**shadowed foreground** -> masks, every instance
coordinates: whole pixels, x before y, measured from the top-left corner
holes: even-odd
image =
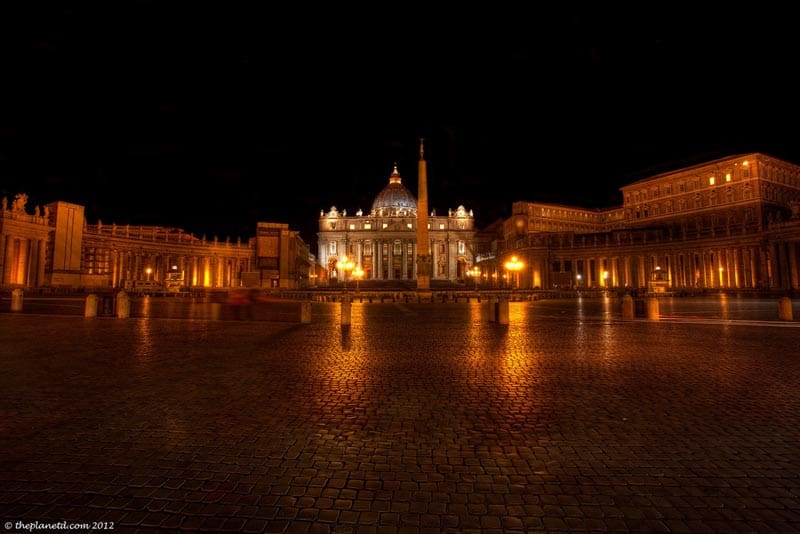
[[[414,531],[591,530],[667,532],[799,531],[800,523],[800,357],[797,325],[758,325],[717,321],[621,321],[601,303],[543,301],[511,304],[510,326],[483,321],[479,304],[353,304],[353,326],[340,328],[336,304],[314,303],[312,324],[134,318],[126,319],[0,314],[0,518],[5,522],[113,522],[114,531],[199,530],[235,532]]]

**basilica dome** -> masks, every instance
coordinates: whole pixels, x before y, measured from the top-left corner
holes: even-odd
[[[389,184],[385,186],[375,198],[372,205],[372,213],[378,215],[416,215],[417,203],[415,198],[411,191],[402,184],[401,178],[396,165],[389,179]]]

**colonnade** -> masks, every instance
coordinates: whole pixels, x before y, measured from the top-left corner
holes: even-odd
[[[242,273],[251,270],[250,249],[245,249],[247,257],[239,255],[165,253],[158,251],[143,251],[124,249],[113,250],[107,249],[95,252],[96,256],[106,258],[96,264],[104,266],[93,274],[104,274],[110,277],[112,287],[124,287],[128,282],[143,281],[165,282],[169,273],[180,273],[183,277],[183,285],[190,287],[232,287],[237,286]]]
[[[47,247],[47,239],[40,238],[23,237],[9,234],[1,236],[0,245],[0,262],[2,269],[1,285],[23,285],[27,287],[36,287],[44,284]]]
[[[639,251],[616,251],[611,247],[604,247],[589,254],[573,249],[548,250],[543,249],[529,250],[522,249],[513,251],[526,265],[519,275],[520,287],[553,287],[556,273],[560,273],[562,285],[566,272],[571,280],[570,287],[599,288],[630,287],[644,289],[657,271],[670,289],[800,289],[800,240],[775,240],[743,244],[719,244],[690,248],[684,246],[659,249],[655,247]],[[506,256],[511,257],[512,251],[507,251],[497,260],[484,265],[484,283],[500,286],[505,274],[502,266]]]

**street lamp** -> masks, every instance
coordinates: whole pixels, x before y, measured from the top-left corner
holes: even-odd
[[[477,266],[473,266],[473,267],[467,270],[467,276],[473,278],[475,286],[475,290],[478,291],[478,282],[481,275],[481,270]]]
[[[149,282],[150,278],[151,273],[152,275],[153,269],[150,267],[146,267],[145,272],[147,276],[147,279]]]
[[[346,284],[347,280],[347,272],[352,271],[355,265],[346,255],[338,264],[339,268],[343,271],[343,277],[344,289],[346,293],[347,288]]]
[[[576,287],[580,287],[582,276],[581,274],[576,274]]]
[[[512,256],[512,258],[504,264],[505,268],[513,272],[514,273],[515,287],[519,287],[519,271],[524,267],[524,263],[517,258],[517,256]]]
[[[359,282],[362,277],[363,277],[364,273],[364,272],[360,266],[357,266],[353,271],[353,275],[356,279],[356,292],[359,292]]]

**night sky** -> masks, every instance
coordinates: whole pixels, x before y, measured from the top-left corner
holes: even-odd
[[[737,153],[759,151],[800,163],[798,89],[795,80],[800,40],[791,13],[751,7],[715,12],[678,10],[673,3],[651,3],[647,10],[601,6],[540,9],[536,4],[473,9],[457,4],[439,10],[400,3],[357,9],[342,4],[277,9],[269,3],[56,2],[0,8],[3,86],[0,108],[0,195],[29,194],[29,208],[59,199],[86,205],[88,222],[176,226],[198,235],[245,238],[254,235],[256,221],[287,222],[314,246],[318,212],[331,208],[368,211],[396,162],[407,186],[416,193],[417,139],[426,137],[430,206],[443,214],[461,204],[474,211],[479,228],[508,215],[513,200],[532,200],[603,208],[622,204],[618,187],[650,175]]]

